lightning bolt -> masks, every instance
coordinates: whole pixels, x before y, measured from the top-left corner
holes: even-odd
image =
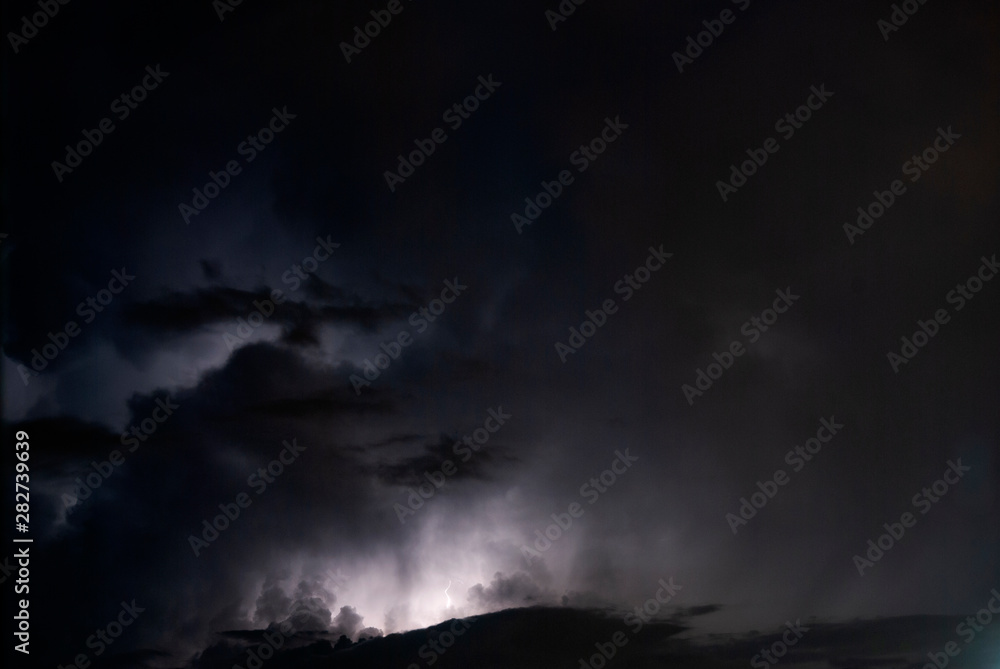
[[[446,586],[445,594],[447,598],[447,608],[451,608],[452,606],[452,601],[448,592],[452,583],[451,579],[449,579],[449,583],[447,587]]]

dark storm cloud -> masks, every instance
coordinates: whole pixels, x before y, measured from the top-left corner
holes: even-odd
[[[282,337],[281,341],[286,344],[293,346],[305,347],[314,346],[318,346],[320,342],[316,329],[305,326],[297,326],[291,329],[286,330]]]
[[[68,417],[59,417],[48,419],[39,419],[31,425],[51,446],[43,452],[38,454],[37,459],[45,468],[58,467],[65,463],[67,458],[84,458],[101,454],[119,445],[118,435],[112,433],[102,425],[89,423]]]
[[[707,615],[719,611],[723,608],[718,605],[705,605],[701,606],[689,607],[679,609],[678,615],[682,617],[695,617]]]
[[[287,614],[292,602],[291,598],[277,582],[269,577],[262,585],[260,594],[255,602],[254,622],[265,625],[280,619]]]
[[[353,637],[359,632],[362,627],[363,618],[359,615],[353,607],[347,606],[342,607],[333,621],[332,631],[335,636],[344,635],[349,637]]]
[[[424,444],[422,453],[415,455],[405,455],[392,462],[380,462],[374,469],[374,474],[385,484],[400,486],[419,485],[427,482],[424,474],[430,472],[438,473],[446,461],[451,461],[455,466],[455,471],[447,476],[447,481],[455,481],[469,478],[482,479],[487,477],[486,471],[495,468],[500,455],[504,454],[504,449],[494,444],[489,445],[489,449],[473,454],[469,448],[463,447],[468,454],[468,459],[456,458],[456,444],[462,445],[458,439],[441,434],[436,440]]]
[[[211,280],[217,279],[221,277],[222,271],[221,263],[203,259],[199,261],[204,277]]]
[[[270,291],[266,289],[251,292],[229,288],[216,287],[201,290],[190,294],[172,293],[156,301],[129,305],[124,312],[125,322],[157,331],[171,331],[179,333],[201,328],[207,325],[237,318],[246,314],[252,301],[268,299]]]
[[[525,607],[554,602],[555,598],[554,593],[545,591],[539,587],[529,575],[523,572],[519,572],[506,576],[498,572],[488,586],[477,584],[469,589],[469,596],[471,601],[485,609]]]
[[[394,520],[386,523],[387,503],[373,494],[370,484],[382,480],[373,470],[368,442],[401,442],[394,425],[399,402],[354,396],[346,377],[351,370],[313,370],[295,351],[260,343],[238,349],[224,368],[205,375],[196,387],[168,394],[178,408],[135,452],[126,452],[117,435],[93,425],[63,418],[41,419],[21,426],[35,437],[63,447],[57,466],[47,468],[41,487],[50,493],[35,506],[36,522],[55,527],[43,565],[57,555],[71,554],[78,568],[96,571],[111,563],[116,568],[99,581],[82,582],[69,572],[41,586],[40,598],[59,591],[73,600],[103,602],[115,597],[134,596],[147,608],[143,627],[120,647],[124,650],[140,643],[169,646],[181,640],[165,630],[187,628],[185,645],[217,626],[252,623],[264,626],[288,620],[296,631],[316,630],[355,637],[364,629],[381,627],[381,618],[367,618],[350,602],[343,602],[334,614],[323,605],[339,598],[315,577],[288,583],[290,574],[272,554],[270,535],[290,526],[284,510],[295,507],[295,538],[282,544],[289,553],[317,551],[344,558],[363,552],[362,543],[379,552],[391,552],[399,541]],[[193,556],[187,535],[202,536],[202,520],[218,513],[218,504],[231,502],[241,489],[255,500],[199,557]],[[282,440],[294,437],[307,450],[259,499],[243,482],[255,468],[277,458]],[[64,510],[65,494],[77,494],[73,478],[94,472],[90,462],[107,462],[116,448],[125,455],[125,463],[112,469],[87,498]],[[70,639],[84,639],[94,613],[84,609],[61,618]],[[164,390],[130,400],[131,423],[150,416]],[[259,591],[239,565],[270,565]],[[358,418],[372,412],[381,418],[364,431],[379,439],[357,439]],[[491,459],[483,453],[471,471],[487,472]],[[158,584],[141,584],[149,569],[160,570]]]
[[[158,300],[129,304],[123,312],[127,323],[157,332],[183,333],[220,323],[232,323],[256,310],[253,303],[272,299],[272,288],[250,291],[221,287],[211,287],[188,293],[171,293]],[[367,304],[358,298],[346,296],[343,291],[307,290],[310,296],[334,304],[310,303],[288,300],[279,305],[274,320],[285,325],[290,332],[302,330],[311,331],[324,322],[357,325],[370,331],[387,321],[405,315],[412,306],[396,304]],[[311,280],[306,282],[307,287],[311,284]]]
[[[327,418],[338,414],[359,415],[372,412],[387,413],[393,409],[394,403],[387,393],[374,393],[366,396],[362,399],[357,399],[355,394],[339,384],[332,388],[320,391],[310,396],[259,402],[253,406],[252,410],[277,417],[296,418]]]
[[[400,434],[398,435],[393,435],[377,442],[371,443],[359,448],[370,449],[378,449],[397,444],[401,444],[420,441],[424,440],[425,435],[419,434]]]
[[[3,240],[5,362],[23,363],[124,265],[139,278],[29,387],[8,376],[9,424],[32,433],[39,581],[32,591],[37,630],[59,630],[63,640],[39,652],[64,665],[125,598],[148,609],[114,649],[155,648],[113,660],[155,666],[228,667],[242,663],[264,628],[289,620],[301,636],[268,665],[407,666],[438,627],[335,650],[339,634],[407,627],[422,605],[434,619],[560,601],[567,606],[489,614],[437,666],[477,666],[470,649],[523,666],[575,666],[623,624],[578,607],[635,607],[670,573],[685,585],[675,604],[685,627],[726,631],[774,627],[797,612],[833,618],[974,610],[998,577],[996,281],[986,287],[897,375],[884,357],[996,248],[996,8],[973,2],[927,3],[886,43],[875,26],[892,8],[867,3],[777,4],[755,1],[681,74],[671,56],[730,3],[585,3],[553,32],[540,4],[411,3],[348,65],[338,45],[378,7],[364,3],[241,4],[223,22],[206,1],[159,6],[69,4],[7,67],[5,154],[10,237]],[[834,666],[919,663],[958,623],[953,618],[914,617],[815,626],[784,662],[799,664],[827,657]],[[402,526],[391,508],[400,491],[451,456],[452,437],[480,425],[486,408],[503,404],[511,423],[456,475],[463,480]],[[973,472],[863,578],[850,560],[958,456]],[[771,634],[730,637],[708,650],[659,644],[682,628],[662,621],[630,640],[633,664],[745,665]],[[312,249],[319,234],[342,246],[267,322],[282,329],[231,351],[220,340]],[[852,246],[841,226],[899,175],[901,165],[949,124],[963,137]],[[171,75],[60,184],[49,165],[108,113],[108,103],[156,63]],[[725,519],[832,415],[846,428],[734,537]],[[502,85],[393,193],[383,177],[483,75]],[[177,211],[282,105],[297,118],[188,225]],[[774,120],[801,105],[814,84],[834,94],[725,204],[715,184],[774,132]],[[454,276],[470,288],[358,395],[349,380]],[[629,128],[521,234],[510,223],[610,117]],[[61,497],[121,445],[119,431],[147,419],[166,395],[180,407],[86,499],[67,510]],[[777,289],[802,297],[690,406],[681,390],[735,341],[750,344],[740,327],[772,304]],[[519,549],[576,501],[586,510],[541,559],[527,566]],[[254,501],[196,558],[187,540],[242,491]],[[609,297],[620,307],[564,364],[552,349]],[[578,491],[627,447],[642,459],[590,506]],[[627,303],[612,287],[660,245],[674,256]],[[289,438],[307,447],[258,497],[247,478],[276,459]],[[196,368],[189,384],[170,381],[181,359]],[[356,570],[347,584],[324,575],[335,565]],[[9,26],[35,4],[5,6]]]

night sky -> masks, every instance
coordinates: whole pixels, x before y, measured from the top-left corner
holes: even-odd
[[[462,3],[453,1],[96,3],[16,0],[4,6],[2,295],[5,534],[0,559],[30,546],[30,591],[15,593],[16,559],[2,561],[6,653],[20,666],[195,668],[240,667],[277,632],[283,645],[263,667],[771,667],[998,667],[1000,656],[1000,421],[998,176],[1000,172],[998,6],[993,2],[614,2]],[[15,496],[18,431],[29,435],[30,529],[17,530]],[[30,598],[30,656],[15,650],[19,599]],[[445,629],[457,635],[442,654],[425,646]]]

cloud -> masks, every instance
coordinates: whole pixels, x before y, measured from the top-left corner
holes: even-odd
[[[281,586],[279,580],[269,576],[262,586],[261,592],[256,601],[253,616],[254,623],[268,625],[276,621],[281,620],[288,615],[292,601],[291,597],[287,595]]]
[[[357,613],[354,607],[348,606],[342,606],[333,621],[332,633],[336,637],[343,635],[353,639],[363,627],[363,617]]]
[[[498,571],[489,585],[485,587],[481,584],[477,584],[469,588],[468,595],[470,602],[474,607],[484,610],[496,610],[502,608],[533,606],[548,603],[554,603],[555,597],[553,593],[544,589],[537,584],[530,575],[522,571],[506,576]]]
[[[351,296],[311,275],[305,286],[317,285],[300,295],[311,299],[298,299],[296,294],[284,290],[284,302],[260,308],[254,305],[272,301],[273,288],[262,287],[252,291],[222,286],[203,287],[192,291],[169,291],[159,298],[126,304],[122,313],[127,324],[155,332],[178,334],[199,331],[211,325],[225,323],[235,330],[237,319],[245,319],[255,311],[268,312],[266,322],[281,324],[287,333],[299,332],[298,337],[308,340],[307,333],[312,333],[320,324],[355,325],[370,333],[391,320],[401,318],[412,310],[412,305],[404,304],[366,301],[355,295]]]
[[[442,434],[435,440],[424,444],[422,452],[415,455],[402,455],[391,462],[381,461],[370,469],[380,480],[388,485],[399,486],[419,485],[426,482],[425,473],[435,473],[441,471],[444,461],[451,461],[455,466],[455,472],[445,477],[447,481],[456,481],[464,479],[476,479],[485,480],[489,479],[488,470],[497,463],[504,451],[503,447],[491,442],[488,447],[475,453],[467,462],[455,455],[454,446],[459,442],[457,438]]]

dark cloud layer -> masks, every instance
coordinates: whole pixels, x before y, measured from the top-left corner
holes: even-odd
[[[878,25],[894,8],[873,3],[584,3],[553,30],[545,13],[559,4],[401,3],[402,11],[348,64],[339,45],[385,3],[239,4],[220,21],[215,2],[153,5],[68,3],[17,52],[6,50],[4,74],[3,387],[4,436],[30,434],[33,663],[54,667],[93,650],[86,641],[134,600],[143,611],[98,661],[121,667],[231,667],[277,632],[287,640],[266,666],[424,666],[420,648],[460,619],[478,618],[435,666],[574,666],[623,628],[630,640],[610,666],[743,666],[799,618],[811,629],[781,662],[807,667],[920,666],[954,639],[967,666],[992,666],[1000,649],[994,624],[966,644],[955,629],[1000,587],[1000,482],[996,281],[958,303],[952,291],[993,261],[998,245],[997,6],[979,2],[925,3],[885,40]],[[60,183],[50,165],[113,111],[110,103],[158,65],[169,75]],[[406,180],[389,190],[384,175],[440,125],[449,136]],[[724,202],[716,185],[770,137],[781,146]],[[232,159],[242,170],[189,222],[177,210]],[[519,234],[510,218],[568,169],[575,178]],[[895,371],[886,358],[941,308],[950,318]],[[295,116],[250,163],[237,147],[277,111]],[[907,187],[860,237],[843,230],[896,179]],[[675,56],[726,9],[736,17],[679,72]],[[456,129],[441,114],[476,91],[481,76],[500,83]],[[858,559],[908,511],[916,522],[859,575]],[[959,136],[914,182],[901,170],[940,135]],[[789,136],[774,125],[820,89],[833,93]],[[579,173],[571,155],[609,126],[621,135]],[[38,8],[27,0],[4,5],[5,34]],[[651,601],[658,612],[633,636],[624,616]],[[135,277],[92,317],[115,271]],[[729,515],[763,495],[767,502],[734,531]],[[942,494],[934,488],[959,459],[968,470]],[[807,460],[797,448],[810,448],[834,422],[843,426]],[[11,621],[17,600],[6,576],[4,617]],[[655,600],[662,582],[681,584],[667,604]],[[465,460],[454,445],[468,438],[478,445]],[[54,345],[60,351],[36,373],[30,369]],[[787,310],[762,327],[780,296]],[[262,309],[277,289],[288,299]],[[735,341],[746,350],[726,363]]]

